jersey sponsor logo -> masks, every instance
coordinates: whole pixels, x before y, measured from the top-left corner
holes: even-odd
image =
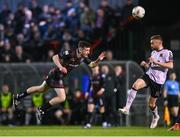
[[[64,54],[64,55],[68,55],[69,53],[69,51],[65,51]]]

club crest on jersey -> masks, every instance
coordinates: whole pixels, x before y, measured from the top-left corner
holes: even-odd
[[[65,51],[64,54],[64,55],[68,55],[69,53],[69,51]]]

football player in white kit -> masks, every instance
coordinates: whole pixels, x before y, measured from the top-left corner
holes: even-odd
[[[173,68],[173,55],[171,51],[167,49],[164,49],[163,45],[163,41],[161,36],[159,35],[155,35],[150,38],[150,42],[152,50],[150,58],[148,58],[148,62],[142,61],[140,65],[145,68],[147,69],[146,73],[141,77],[137,79],[135,83],[133,85],[129,94],[127,98],[126,106],[124,108],[120,108],[119,111],[127,115],[129,114],[129,110],[132,104],[132,103],[136,96],[137,91],[143,88],[149,87],[151,91],[151,95],[149,101],[149,108],[151,109],[153,116],[152,121],[150,125],[150,128],[155,128],[157,125],[159,118],[160,118],[158,114],[158,108],[156,104],[157,99],[160,95],[161,93],[161,89],[164,83],[165,83],[166,77],[168,70]]]

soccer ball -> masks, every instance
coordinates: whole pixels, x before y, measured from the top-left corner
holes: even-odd
[[[132,12],[132,16],[137,19],[140,19],[144,17],[145,13],[145,9],[144,8],[140,6],[137,6],[133,8]]]

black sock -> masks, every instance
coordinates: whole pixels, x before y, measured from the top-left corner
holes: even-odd
[[[176,123],[179,123],[180,125],[180,115],[179,115],[176,121]]]
[[[176,116],[172,116],[172,124],[175,124],[177,119],[177,117]]]
[[[28,91],[24,91],[24,92],[18,94],[17,99],[18,100],[20,100],[29,95],[30,94],[26,92]]]
[[[106,117],[105,113],[101,113],[102,117],[102,122],[106,122]]]
[[[92,112],[88,112],[87,114],[87,118],[86,123],[92,123]]]
[[[155,112],[155,110],[157,106],[153,107],[154,108],[150,107],[150,108],[152,112],[153,116],[154,116],[158,115],[156,113],[158,112]]]
[[[155,107],[152,108],[151,106],[150,108],[153,112],[156,107],[157,106],[155,106]]]
[[[47,102],[45,103],[41,106],[41,110],[45,112],[51,107],[53,106],[48,102]]]

